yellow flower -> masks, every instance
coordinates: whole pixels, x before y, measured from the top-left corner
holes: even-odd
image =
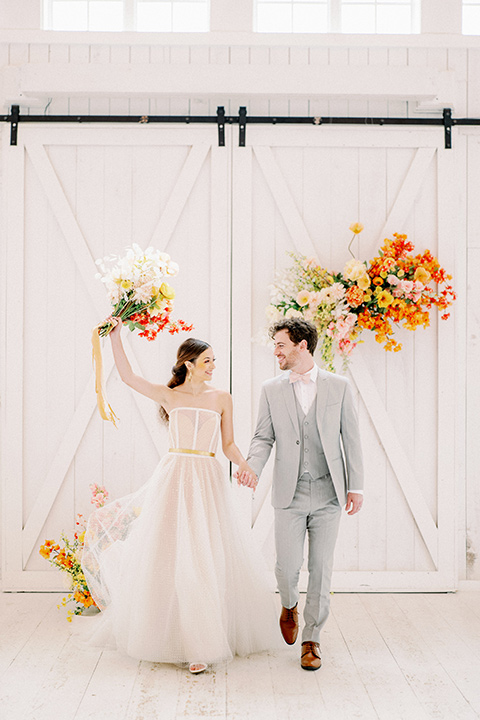
[[[368,289],[370,285],[370,279],[367,273],[366,273],[359,278],[358,277],[357,283],[358,287],[364,291]]]
[[[401,269],[400,268],[397,272],[397,276],[399,277],[403,277],[404,275],[404,271]]]
[[[350,231],[351,231],[355,234],[359,234],[364,228],[363,224],[362,224],[358,222],[351,224],[349,227]]]
[[[166,283],[162,283],[160,287],[160,291],[165,298],[170,299],[170,300],[175,298],[175,290],[170,286]]]
[[[122,289],[127,290],[131,288],[132,286],[132,282],[129,280],[125,279],[120,282]]]
[[[385,308],[392,304],[394,300],[393,295],[387,290],[382,290],[378,287],[375,293],[378,307]]]
[[[428,283],[431,277],[430,273],[424,268],[420,266],[415,270],[414,279],[415,281],[419,281],[425,285]]]

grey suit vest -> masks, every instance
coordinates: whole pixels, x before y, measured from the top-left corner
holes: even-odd
[[[306,415],[303,411],[295,393],[295,400],[300,431],[300,462],[298,476],[300,477],[308,472],[313,479],[319,478],[329,473],[328,465],[325,457],[321,440],[318,430],[316,416],[316,409],[317,403],[315,399]]]

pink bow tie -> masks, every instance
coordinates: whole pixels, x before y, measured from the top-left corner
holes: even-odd
[[[311,378],[310,377],[310,372],[304,374],[300,374],[293,371],[291,371],[289,378],[289,383],[294,383],[298,381],[301,381],[306,384],[310,382]]]

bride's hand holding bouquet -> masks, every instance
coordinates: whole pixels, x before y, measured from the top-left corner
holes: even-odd
[[[182,320],[172,321],[171,316],[176,292],[165,279],[178,275],[179,266],[173,262],[168,254],[150,247],[143,251],[137,244],[133,244],[123,257],[112,255],[95,261],[100,271],[95,277],[104,283],[113,309],[110,317],[95,327],[92,334],[93,359],[96,373],[96,383],[97,403],[102,418],[116,423],[116,416],[107,401],[103,373],[101,350],[99,338],[114,333],[117,337],[124,323],[132,332],[138,329],[140,337],[145,337],[152,342],[162,330],[167,330],[171,335],[183,331],[189,332],[194,328]]]

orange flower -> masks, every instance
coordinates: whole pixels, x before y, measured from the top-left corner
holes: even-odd
[[[354,234],[359,234],[364,228],[363,224],[357,222],[350,225],[349,228]]]
[[[39,552],[44,559],[49,559],[52,552],[53,548],[46,545],[42,545],[40,548]]]
[[[364,300],[364,292],[358,286],[354,285],[349,288],[346,293],[346,299],[348,303],[351,307],[355,308],[362,304]]]

